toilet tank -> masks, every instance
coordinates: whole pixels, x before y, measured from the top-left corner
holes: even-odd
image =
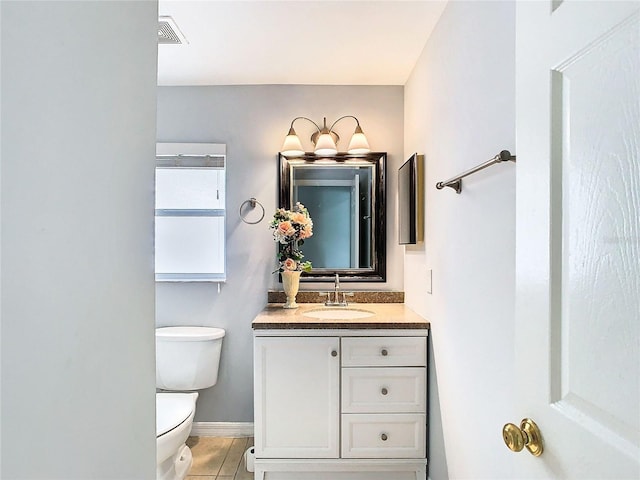
[[[177,326],[156,328],[156,387],[163,390],[182,391],[188,391],[204,389],[215,385],[217,381],[222,343],[225,332],[222,328]]]

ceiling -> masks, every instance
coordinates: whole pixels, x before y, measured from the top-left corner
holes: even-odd
[[[447,0],[381,1],[356,0],[346,1],[307,0],[277,1],[159,0],[159,15],[172,17],[189,44],[181,45],[159,45],[158,60],[158,85],[306,84],[327,85],[404,85],[445,6]]]

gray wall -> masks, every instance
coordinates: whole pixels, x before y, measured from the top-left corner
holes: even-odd
[[[2,479],[155,479],[155,433],[153,231],[153,190],[155,142],[157,9],[155,2],[1,2],[1,95],[2,104],[1,185],[1,348],[2,358],[1,433]]]
[[[278,181],[277,155],[293,118],[303,115],[321,123],[324,115],[330,123],[346,113],[358,117],[373,151],[388,151],[388,235],[388,282],[379,284],[349,284],[352,289],[402,290],[403,281],[402,251],[396,241],[396,172],[403,160],[403,88],[396,86],[302,86],[268,85],[260,86],[158,87],[158,142],[214,142],[227,144],[227,281],[218,293],[216,284],[157,284],[157,322],[158,326],[179,325],[208,325],[223,327],[227,332],[224,342],[218,384],[200,395],[195,421],[253,421],[252,320],[266,304],[266,291],[280,287],[274,274],[276,249],[268,223],[277,207]],[[266,219],[256,225],[247,225],[238,218],[239,204],[253,196],[265,206]],[[345,119],[335,127],[341,138],[340,149],[344,150],[355,127],[354,120]],[[314,127],[306,121],[298,121],[295,126],[304,146],[311,150],[309,139]],[[326,288],[327,284],[303,284],[302,289]]]
[[[520,419],[512,411],[514,375],[513,339],[515,255],[515,164],[496,165],[463,180],[463,192],[458,196],[452,189],[436,190],[434,184],[487,160],[504,148],[515,154],[515,4],[511,2],[449,2],[405,87],[405,155],[415,150],[426,155],[426,240],[424,244],[407,248],[405,256],[405,288],[407,305],[431,320],[430,397],[431,406],[429,471],[432,480],[469,478],[482,479],[514,478],[513,455],[503,444],[500,428],[511,418]],[[427,293],[428,269],[433,269],[432,294]]]

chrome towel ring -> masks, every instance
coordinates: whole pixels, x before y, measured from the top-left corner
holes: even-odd
[[[245,223],[250,224],[256,224],[260,222],[264,219],[265,214],[265,210],[263,205],[255,198],[251,197],[250,199],[246,200],[240,205],[239,212],[239,216],[241,220]],[[260,218],[255,221],[248,221],[243,215],[243,208],[248,204],[250,204],[251,209],[254,209],[257,205],[261,208],[262,212]]]

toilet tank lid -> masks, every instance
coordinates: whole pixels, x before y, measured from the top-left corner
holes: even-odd
[[[211,327],[181,326],[175,326],[171,327],[162,327],[156,329],[156,338],[168,341],[203,341],[219,339],[225,336],[225,330],[221,328]]]

